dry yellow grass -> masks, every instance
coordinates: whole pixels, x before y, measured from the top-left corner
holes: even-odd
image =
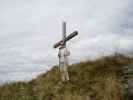
[[[59,85],[59,74],[58,67],[56,66],[50,71],[37,77],[37,78],[27,83],[22,82],[6,84],[6,85],[0,87],[0,100],[121,100],[124,91],[123,89],[123,85],[120,81],[121,69],[121,67],[131,63],[133,63],[133,59],[122,55],[113,56],[110,56],[101,58],[94,61],[89,61],[83,62],[69,66],[70,81]]]

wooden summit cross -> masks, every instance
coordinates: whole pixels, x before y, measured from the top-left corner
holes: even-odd
[[[71,53],[67,50],[66,43],[68,41],[77,35],[79,34],[77,33],[79,32],[75,31],[67,36],[66,35],[66,24],[67,23],[63,22],[62,27],[63,28],[62,31],[62,40],[61,40],[55,44],[54,43],[54,48],[58,48],[59,46],[59,51],[58,55],[59,59],[59,68],[62,82],[63,81],[68,81],[69,79],[68,70],[67,72],[68,62],[68,57],[70,54]]]

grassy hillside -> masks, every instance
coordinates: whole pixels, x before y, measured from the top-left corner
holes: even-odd
[[[54,66],[52,70],[47,72],[46,74],[43,74],[39,76],[35,79],[27,83],[21,82],[11,83],[0,87],[0,100],[122,100],[122,97],[124,93],[124,90],[123,85],[120,80],[121,72],[121,67],[131,63],[133,63],[133,59],[131,58],[126,57],[122,55],[114,55],[116,56],[103,57],[94,61],[87,61],[76,64],[70,65],[68,70],[69,70],[70,80],[69,82],[61,83],[60,82],[59,71],[57,66]]]

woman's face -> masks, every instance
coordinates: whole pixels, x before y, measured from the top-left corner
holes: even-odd
[[[64,43],[62,42],[59,44],[63,46]]]

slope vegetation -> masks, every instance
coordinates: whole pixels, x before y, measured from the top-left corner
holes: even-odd
[[[35,79],[29,82],[15,82],[7,84],[4,85],[0,87],[0,100],[122,100],[124,93],[124,87],[122,82],[121,79],[122,66],[124,66],[128,64],[133,64],[133,59],[120,54],[113,56],[103,57],[94,61],[89,61],[81,62],[77,64],[70,65],[69,68],[70,81],[62,83],[60,82],[60,78],[59,71],[57,66],[54,66],[52,70],[51,70],[46,73],[39,76]]]

